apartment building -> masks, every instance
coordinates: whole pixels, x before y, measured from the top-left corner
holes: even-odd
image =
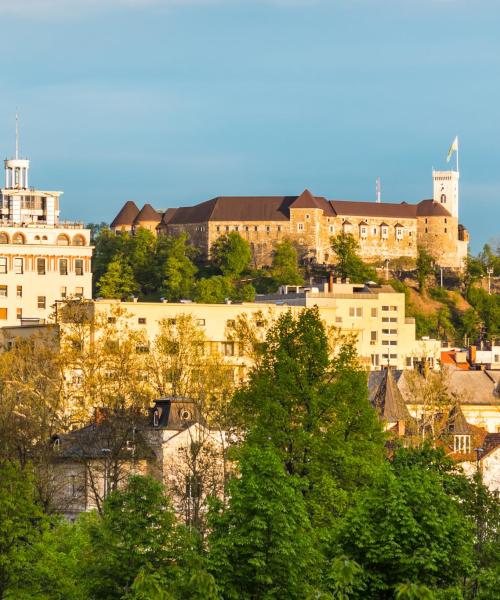
[[[16,158],[5,160],[5,186],[0,191],[0,327],[34,323],[44,323],[49,321],[57,300],[73,297],[92,298],[92,285],[90,231],[81,223],[60,222],[59,202],[62,192],[39,190],[29,186],[29,160],[19,158],[16,151]]]

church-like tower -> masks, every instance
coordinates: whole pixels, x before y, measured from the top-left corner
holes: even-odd
[[[433,171],[433,200],[447,210],[451,216],[458,219],[459,215],[459,171]]]

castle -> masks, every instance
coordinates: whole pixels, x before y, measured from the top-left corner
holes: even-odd
[[[433,197],[414,204],[328,200],[307,190],[298,196],[235,197],[223,196],[214,198],[193,206],[156,210],[148,203],[140,210],[133,201],[127,201],[111,223],[111,229],[117,233],[126,231],[133,232],[141,226],[158,234],[177,235],[185,233],[204,256],[208,256],[212,245],[217,238],[234,230],[250,243],[255,266],[270,264],[274,246],[282,239],[289,238],[298,246],[302,258],[312,263],[327,264],[335,262],[335,257],[331,249],[331,238],[342,232],[353,234],[359,244],[361,257],[368,262],[379,262],[403,258],[416,259],[419,247],[424,247],[441,267],[461,269],[467,256],[468,232],[458,221],[459,196],[458,191],[459,171],[433,171]]]

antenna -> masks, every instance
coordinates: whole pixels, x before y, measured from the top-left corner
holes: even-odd
[[[19,120],[17,110],[16,112],[16,118],[15,116],[16,122],[16,140],[15,155],[16,161],[19,157]]]
[[[376,184],[376,202],[379,203],[381,202],[381,182],[380,177],[377,177]]]

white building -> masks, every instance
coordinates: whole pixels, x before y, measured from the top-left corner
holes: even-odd
[[[59,222],[59,199],[62,192],[37,190],[29,187],[28,179],[29,169],[29,160],[19,158],[16,147],[16,158],[5,160],[5,187],[0,190],[0,327],[33,323],[45,323],[53,311],[56,301],[68,297],[92,298],[92,285],[90,231],[80,223]]]

